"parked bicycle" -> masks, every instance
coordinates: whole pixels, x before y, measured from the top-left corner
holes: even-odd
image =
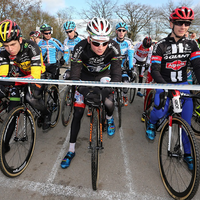
[[[99,99],[100,97],[99,103],[88,103],[86,100],[87,105],[91,106],[92,114],[90,118],[90,126],[89,143],[89,147],[88,147],[91,151],[91,168],[92,186],[93,190],[97,190],[98,186],[99,174],[99,151],[103,150],[104,149],[103,144],[103,131],[106,131],[106,118],[105,107],[102,101],[102,97],[100,94]]]
[[[20,87],[21,92],[20,90],[21,105],[11,110],[8,115],[4,121],[1,132],[0,155],[0,167],[2,171],[6,176],[10,177],[14,177],[18,176],[23,173],[29,164],[33,154],[35,146],[36,138],[36,130],[35,121],[41,116],[41,112],[32,106],[25,98],[26,94],[30,89],[29,85],[27,90],[27,86]],[[51,123],[50,127],[54,127],[57,123],[60,109],[59,91],[55,85],[49,86],[51,87],[45,86],[44,93],[44,97],[47,108],[52,114]]]
[[[173,105],[171,103],[167,114],[157,122],[156,127],[156,131],[161,133],[160,134],[158,145],[158,159],[160,175],[164,185],[166,189],[171,196],[176,199],[190,199],[194,196],[197,191],[199,186],[200,172],[200,162],[198,145],[196,139],[192,130],[189,124],[185,120],[180,117],[180,114],[175,113],[173,109]],[[146,103],[146,109],[144,114],[145,118],[145,126],[147,126],[147,123],[150,117],[150,113],[154,105],[153,101],[155,92],[151,90],[148,95]],[[193,159],[189,169],[188,163],[184,162],[184,156],[187,146]],[[181,92],[180,95],[181,98],[185,97],[190,98],[200,98],[198,95],[192,94],[188,94]]]

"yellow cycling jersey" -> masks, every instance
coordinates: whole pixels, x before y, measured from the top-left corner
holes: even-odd
[[[46,70],[46,68],[43,62],[43,59],[41,51],[38,45],[32,41],[27,40],[23,40],[21,46],[20,50],[16,56],[12,56],[5,50],[1,51],[0,56],[0,76],[8,76],[9,70],[9,66],[11,59],[14,63],[16,67],[17,66],[24,76],[29,75],[30,75],[34,78],[39,79],[41,78],[41,73],[44,73]]]

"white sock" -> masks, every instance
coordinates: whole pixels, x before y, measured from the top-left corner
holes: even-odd
[[[69,150],[69,151],[74,153],[75,151],[75,143],[70,143]]]

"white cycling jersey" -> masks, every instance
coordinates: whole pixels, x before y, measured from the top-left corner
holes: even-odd
[[[151,56],[152,56],[153,46],[152,46],[149,48],[144,48],[142,42],[137,43],[134,47],[134,57],[133,61],[135,65],[136,61],[145,62],[145,60],[147,64],[150,64]]]

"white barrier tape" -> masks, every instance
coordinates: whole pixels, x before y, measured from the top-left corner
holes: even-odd
[[[22,78],[4,77],[0,77],[0,81],[20,82],[32,83],[49,84],[69,85],[87,86],[91,86],[108,87],[133,88],[160,89],[168,89],[187,90],[200,90],[200,85],[192,85],[174,84],[162,84],[142,83],[130,83],[114,82],[104,83],[97,81],[82,81],[68,80],[64,80],[44,79],[36,79]]]

